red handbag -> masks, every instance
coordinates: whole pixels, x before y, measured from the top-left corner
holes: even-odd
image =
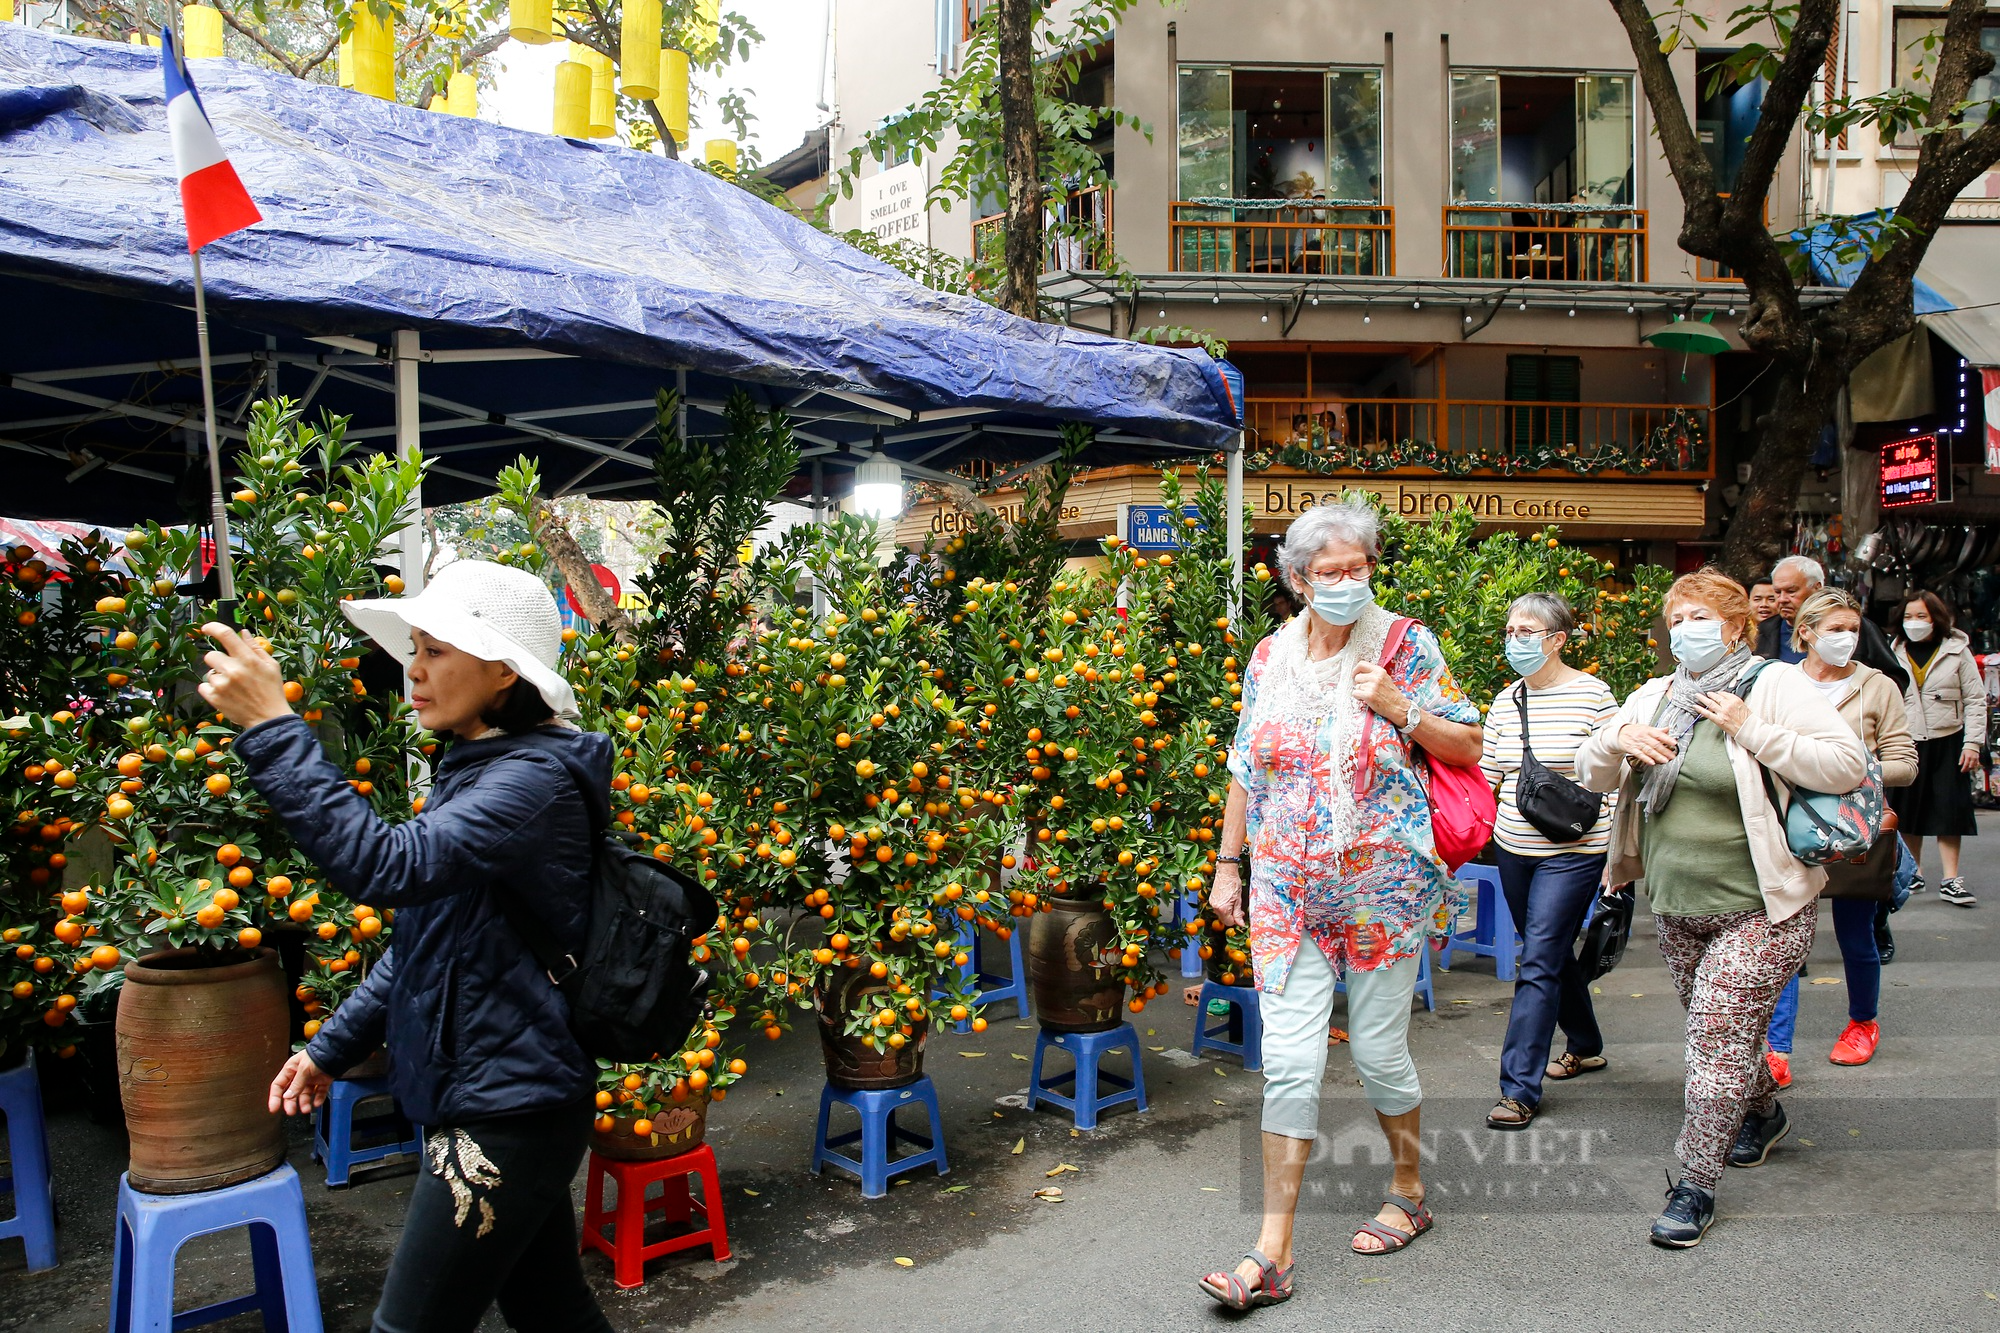
[[[1492,836],[1497,819],[1497,795],[1478,765],[1445,764],[1413,745],[1413,760],[1428,773],[1427,787],[1435,850],[1452,873],[1484,849]],[[1399,616],[1387,636],[1379,663],[1387,670],[1410,629],[1417,621]],[[1360,740],[1364,760],[1372,759],[1371,732],[1378,715],[1369,709]],[[1357,801],[1365,795],[1372,764],[1366,761],[1356,769],[1355,794]]]

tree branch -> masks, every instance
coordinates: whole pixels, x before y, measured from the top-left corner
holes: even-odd
[[[1763,209],[1778,169],[1812,89],[1821,76],[1841,0],[1798,0],[1796,21],[1782,55],[1777,75],[1768,82],[1757,120],[1748,141],[1724,219],[1724,230],[1739,233],[1751,228],[1764,235]]]
[[[538,493],[529,497],[530,510],[525,516],[533,533],[559,569],[587,619],[607,630],[622,644],[630,644],[634,638],[630,618],[617,607],[592,570],[588,558],[552,504]]]
[[[218,3],[217,6],[228,26],[247,38],[278,63],[295,78],[304,79],[309,72],[325,62],[338,47],[338,36],[329,39],[316,54],[296,58],[270,40],[261,27],[247,24],[232,10]]]
[[[1025,319],[1037,319],[1039,314],[1039,281],[1042,264],[1042,189],[1038,166],[1039,126],[1036,104],[1034,30],[1038,7],[1034,0],[998,0],[996,7],[998,70],[997,87],[1008,203],[1002,232],[1005,275],[1000,305]]]
[[[1612,8],[1625,28],[1638,65],[1641,82],[1652,110],[1655,128],[1671,172],[1682,193],[1685,211],[1681,245],[1692,253],[1715,259],[1713,238],[1720,222],[1720,202],[1716,195],[1712,168],[1689,118],[1669,57],[1662,49],[1657,25],[1644,0],[1609,0]]]

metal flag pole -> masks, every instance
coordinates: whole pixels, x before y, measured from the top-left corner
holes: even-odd
[[[211,497],[211,511],[220,589],[219,616],[226,623],[234,623],[236,616],[236,597],[226,504],[224,493],[212,378],[210,347],[200,255],[197,250],[192,252],[195,309]]]

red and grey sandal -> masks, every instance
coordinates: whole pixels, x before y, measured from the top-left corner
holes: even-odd
[[[1227,1308],[1240,1311],[1281,1303],[1293,1296],[1292,1275],[1296,1265],[1280,1269],[1260,1250],[1251,1249],[1244,1256],[1258,1265],[1257,1286],[1252,1287],[1234,1270],[1213,1272],[1200,1279],[1198,1284],[1203,1292]]]
[[[1423,1204],[1391,1193],[1382,1201],[1386,1205],[1391,1205],[1404,1212],[1411,1224],[1411,1230],[1405,1230],[1372,1218],[1360,1225],[1355,1234],[1355,1241],[1363,1235],[1373,1236],[1383,1243],[1383,1248],[1376,1250],[1351,1246],[1356,1254],[1373,1255],[1392,1253],[1405,1247],[1432,1228],[1434,1221],[1432,1213]]]

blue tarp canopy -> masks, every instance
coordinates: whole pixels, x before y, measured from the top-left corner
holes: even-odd
[[[877,438],[911,479],[939,478],[974,456],[1005,470],[1049,456],[1063,420],[1096,424],[1095,464],[1219,449],[1240,425],[1241,377],[1198,351],[1150,346],[1018,319],[976,300],[937,293],[699,169],[649,154],[422,111],[217,58],[192,63],[210,119],[267,221],[203,250],[221,417],[234,448],[251,400],[277,392],[353,418],[351,433],[385,449],[396,441],[396,346],[413,365],[430,504],[487,493],[493,472],[521,451],[540,456],[548,489],[641,499],[650,485],[653,401],[659,388],[685,385],[691,438],[719,435],[722,403],[736,387],[791,413],[809,457],[845,468]],[[19,515],[106,522],[201,513],[204,493],[191,272],[166,124],[159,51],[43,34],[0,24],[0,440],[8,484],[0,508]]]
[[[1867,244],[1879,230],[1887,215],[1877,212],[1842,220],[1839,224],[1823,222],[1793,236],[1804,246],[1812,284],[1836,288],[1852,287],[1869,260]],[[1955,305],[1919,277],[1913,280],[1914,314],[1923,315],[1953,311]]]

